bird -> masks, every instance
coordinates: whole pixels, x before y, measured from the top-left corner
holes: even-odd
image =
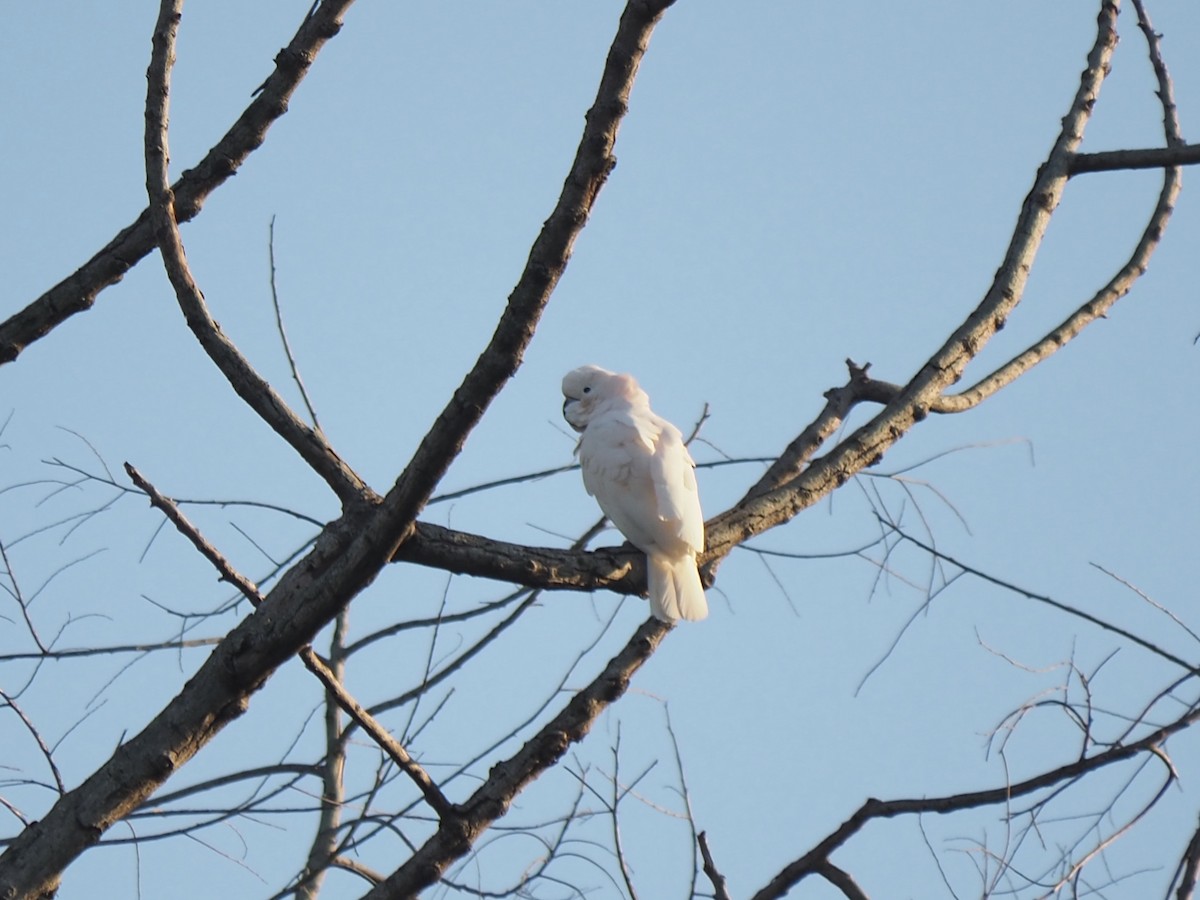
[[[577,447],[585,490],[596,499],[605,515],[631,544],[646,554],[648,595],[652,614],[661,621],[702,620],[709,612],[695,557],[704,546],[704,522],[692,458],[678,428],[652,411],[649,398],[632,375],[615,373],[594,365],[585,365],[568,372],[562,380],[563,417],[580,436]]]

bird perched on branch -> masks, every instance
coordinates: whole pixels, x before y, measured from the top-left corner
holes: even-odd
[[[634,546],[646,553],[648,590],[652,614],[662,621],[697,620],[707,617],[707,604],[695,557],[704,544],[704,523],[692,460],[678,428],[651,411],[649,398],[632,376],[589,365],[568,372],[562,383],[564,419],[581,435],[577,449],[586,491],[595,497],[603,512]]]

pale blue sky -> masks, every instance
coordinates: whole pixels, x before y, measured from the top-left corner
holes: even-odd
[[[725,3],[679,0],[656,31],[615,150],[619,159],[523,365],[445,479],[445,490],[568,463],[573,445],[559,419],[561,373],[587,361],[636,374],[662,413],[687,430],[707,402],[712,412],[697,459],[776,454],[814,415],[852,357],[882,379],[904,382],[974,306],[999,263],[1019,206],[1069,104],[1093,36],[1097,3]],[[333,445],[378,490],[388,485],[487,339],[566,174],[621,6],[611,1],[528,0],[506,4],[358,3],[262,146],[182,234],[213,314],[269,380],[292,400],[267,288],[267,228],[274,215],[279,289],[294,350]],[[1019,672],[984,645],[1040,671],[1071,655],[1089,671],[1121,643],[1097,629],[966,578],[939,597],[857,697],[855,689],[923,601],[929,562],[906,548],[884,580],[862,559],[770,561],[739,551],[721,567],[708,622],[678,628],[579,752],[603,770],[620,720],[624,772],[663,760],[642,787],[654,801],[677,808],[659,698],[669,702],[696,814],[737,897],[752,894],[868,797],[934,795],[1003,784],[1005,772],[982,738],[1012,707],[1057,683],[1062,672]],[[1110,618],[1194,659],[1194,641],[1091,563],[1128,579],[1195,628],[1197,381],[1199,211],[1186,187],[1164,243],[1132,295],[1062,353],[970,414],[922,423],[878,467],[887,473],[965,447],[909,474],[941,549],[1027,588]],[[43,459],[95,466],[77,431],[118,471],[126,459],[172,496],[259,499],[327,519],[336,509],[320,481],[237,400],[188,333],[157,259],[149,258],[81,314],[0,370],[0,421],[13,413],[0,453],[0,486],[51,476]],[[154,3],[22,5],[7,10],[0,48],[5,164],[0,180],[6,317],[80,265],[143,208],[142,109]],[[162,534],[139,565],[159,517],[130,499],[60,541],[61,529],[14,551],[17,574],[34,587],[64,562],[107,548],[54,580],[36,610],[48,635],[71,615],[104,614],[68,630],[63,645],[165,638],[173,625],[140,597],[184,610],[212,609],[228,593],[174,534]],[[1125,260],[1157,195],[1157,173],[1086,175],[1069,184],[1022,305],[967,379],[1008,358],[1085,300]],[[509,720],[529,714],[615,607],[615,596],[552,595],[486,657],[413,750],[447,764],[477,751]],[[189,3],[181,26],[172,111],[172,174],[194,163],[242,110],[309,3]],[[281,832],[247,823],[208,836],[244,867],[182,839],[142,851],[142,897],[269,896],[309,841],[308,819]],[[598,514],[574,474],[429,508],[427,519],[517,542],[560,544]],[[144,660],[100,693],[105,704],[63,742],[64,777],[73,785],[176,692],[202,655]],[[279,759],[318,697],[312,679],[292,665],[167,790],[225,770],[250,747],[252,765]],[[1169,744],[1184,778],[1140,831],[1112,851],[1112,877],[1151,867],[1104,896],[1160,896],[1195,823],[1197,740]],[[1090,150],[1162,144],[1145,45],[1126,9],[1117,59],[1084,145]],[[935,897],[943,884],[913,821],[874,825],[835,857],[875,897]],[[423,612],[498,597],[505,587],[395,567],[352,607],[356,634],[393,618],[398,603]],[[878,531],[862,490],[852,485],[754,545],[807,555],[858,547]],[[691,859],[685,830],[630,802],[626,836],[643,897],[683,897]],[[1200,118],[1200,7],[1188,0],[1150,4],[1174,79],[1185,137]],[[231,521],[276,555],[307,538],[307,527],[261,514],[204,509],[194,514],[214,542],[256,578],[267,563]],[[25,702],[51,740],[61,738],[118,665],[56,664]],[[1127,645],[1096,679],[1098,704],[1130,714],[1176,673]],[[411,683],[426,649],[396,638],[350,670],[350,686],[369,702]],[[68,872],[60,897],[136,896],[132,851],[94,850]],[[1015,778],[1078,753],[1077,737],[1049,712],[1018,730],[1008,760]],[[0,492],[0,536],[6,541],[108,497],[99,490],[34,505],[44,491]],[[979,894],[954,838],[1003,835],[996,812],[923,823],[959,895]],[[706,514],[724,510],[760,472],[753,464],[701,472]],[[647,614],[633,598],[569,685],[583,684]],[[560,812],[575,782],[560,770],[533,788],[511,820]],[[866,480],[908,525],[919,523],[897,484]],[[487,851],[492,873],[533,853],[513,839]],[[389,871],[402,850],[379,843],[364,860]],[[584,864],[572,875],[607,897],[615,888]],[[22,630],[0,623],[0,653],[24,648]],[[358,897],[362,882],[340,875],[327,896]],[[22,683],[29,670],[0,663],[0,687]],[[812,883],[793,896],[835,896]],[[20,796],[33,815],[44,795]]]

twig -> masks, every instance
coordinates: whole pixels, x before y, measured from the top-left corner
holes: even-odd
[[[613,755],[612,800],[607,804],[611,822],[614,851],[621,876],[627,892],[631,900],[637,900],[638,895],[632,877],[632,872],[626,860],[621,834],[619,815],[619,804],[627,792],[622,790],[619,779],[620,748],[621,734],[620,724],[618,721],[615,741],[612,749]]]
[[[42,641],[29,613],[28,602],[23,595],[10,561],[4,542],[0,540],[0,560],[11,584],[11,588],[7,590],[16,602],[18,606],[27,629],[35,645],[40,652],[37,656],[43,656],[48,652],[48,648]]]
[[[299,369],[286,332],[277,289],[274,234],[275,216],[271,217],[269,228],[269,240],[268,244],[270,277],[269,278],[270,291],[276,320],[276,325],[290,369],[292,377],[300,393],[303,402],[309,414],[314,430],[323,437],[324,433],[309,395],[300,375]]]
[[[48,659],[55,660],[132,653],[143,654],[154,651],[186,649],[215,646],[221,639],[213,637],[187,640],[180,640],[149,644],[108,645],[95,647],[58,649],[49,649],[43,652],[22,652],[6,654],[0,654],[0,662],[23,660],[35,660]]]
[[[52,751],[45,741],[36,727],[11,696],[4,691],[0,689],[0,700],[13,711],[37,745],[53,777],[57,791],[60,796],[65,793],[66,789],[60,772],[54,760]]]
[[[1048,596],[1027,590],[998,577],[971,566],[895,528],[895,533],[904,540],[971,575],[1040,603],[1047,605],[1113,633],[1180,667],[1193,676],[1200,676],[1200,668],[1125,629]]]
[[[458,809],[448,801],[426,772],[388,732],[344,688],[309,646],[302,648],[299,655],[307,668],[316,675],[344,711],[353,718],[407,775],[421,791],[429,805],[444,819],[457,817]]]
[[[696,853],[702,839],[702,834],[697,833],[695,818],[678,738],[674,730],[668,705],[664,700],[663,709],[668,735],[671,741],[677,774],[679,778],[680,792],[684,807],[685,816],[690,832],[691,839],[689,843],[692,853],[692,881],[689,895],[693,897],[696,893],[696,872],[697,866]]]
[[[236,570],[232,565],[183,515],[174,502],[160,493],[153,485],[148,482],[134,466],[126,461],[124,468],[135,485],[146,494],[152,505],[159,509],[192,544],[219,572],[222,580],[232,584],[256,607],[262,603],[263,599],[256,584]]]

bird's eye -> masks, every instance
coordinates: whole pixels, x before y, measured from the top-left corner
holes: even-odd
[[[582,392],[585,394],[590,393],[591,389],[590,385],[589,387],[584,387]]]

